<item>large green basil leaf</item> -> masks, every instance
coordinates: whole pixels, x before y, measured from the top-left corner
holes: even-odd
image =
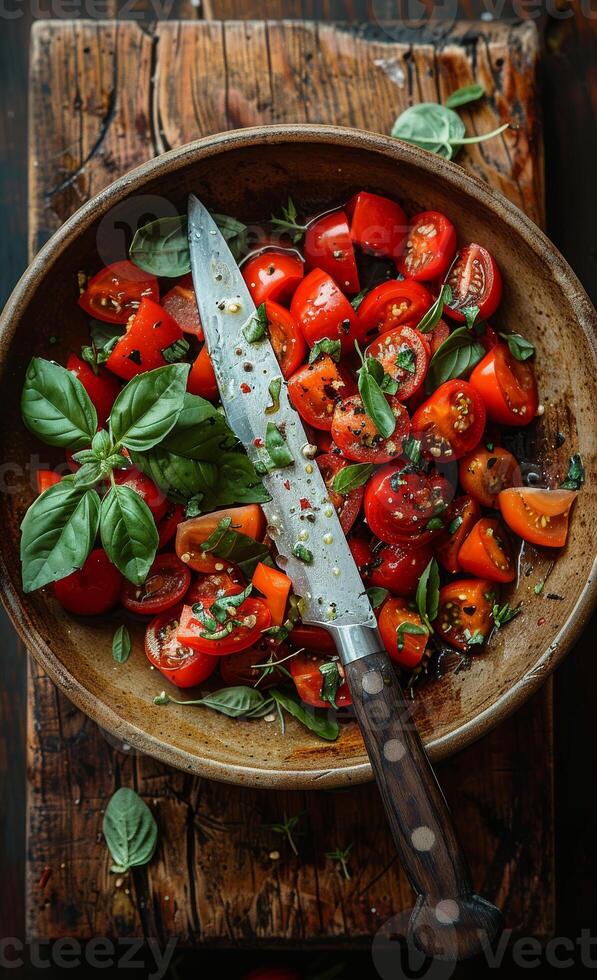
[[[144,450],[152,448],[168,434],[176,423],[183,407],[188,373],[190,368],[189,364],[171,364],[138,375],[129,382],[117,397],[110,414],[110,426],[114,442],[125,446],[130,450]]]
[[[205,399],[187,392],[184,398],[183,407],[173,428],[168,434],[160,446],[172,453],[192,459],[211,461],[219,460],[221,453],[233,449],[238,445],[238,441],[230,429],[223,414]]]
[[[101,502],[100,525],[100,532],[102,544],[110,560],[130,582],[136,585],[143,584],[155,557],[158,544],[158,534],[151,511],[141,496],[128,486],[115,484]]]
[[[29,592],[65,577],[83,565],[93,545],[98,529],[100,509],[100,499],[95,491],[77,487],[68,478],[50,488],[37,498],[27,512],[21,526],[22,533],[21,545],[22,578],[24,591]]]
[[[140,268],[157,276],[176,277],[184,275],[190,271],[190,257],[187,233],[187,219],[185,215],[156,219],[139,228],[135,234],[129,253],[131,260]],[[210,212],[218,226],[234,257],[238,261],[247,249],[247,227],[235,218],[224,214]]]
[[[217,462],[218,476],[217,488],[214,492],[218,502],[213,506],[221,507],[234,504],[262,503],[271,499],[253,465],[247,456],[241,452],[229,452],[219,457]]]
[[[475,366],[485,355],[485,350],[482,344],[474,338],[466,327],[462,327],[453,331],[437,350],[431,360],[425,382],[426,391],[430,393],[443,383],[449,380],[466,377]]]
[[[450,159],[453,155],[452,141],[464,138],[465,134],[465,125],[461,118],[452,110],[436,103],[420,103],[407,108],[396,120],[391,131],[391,135]]]
[[[173,698],[164,691],[154,699],[154,704],[161,705],[173,703],[185,706],[201,706],[206,707],[232,718],[241,718],[245,719],[260,718],[272,710],[274,704],[272,699],[265,696],[254,687],[234,686],[211,692],[199,699],[182,701]]]
[[[21,401],[22,418],[28,429],[47,444],[64,448],[79,450],[90,443],[97,428],[97,413],[84,387],[75,375],[62,366],[35,356],[28,366]]]
[[[230,519],[224,519],[210,537],[203,542],[203,550],[214,554],[215,556],[229,561],[238,567],[247,581],[251,580],[256,567],[260,562],[273,566],[273,561],[269,548],[264,544],[242,533],[237,532],[229,527]]]
[[[156,822],[149,808],[136,792],[129,788],[121,787],[111,798],[106,808],[102,827],[105,839],[114,863],[110,870],[115,873],[124,873],[133,867],[144,865],[150,861],[155,851],[158,834]]]
[[[132,459],[135,466],[147,475],[174,501],[184,503],[193,497],[200,495],[202,499],[214,492],[218,479],[218,471],[215,463],[193,460],[170,452],[160,445],[144,453],[131,453]]]
[[[335,741],[339,735],[339,725],[337,719],[326,710],[309,707],[288,692],[272,688],[269,692],[279,706],[285,710],[303,725],[319,737],[328,741]]]

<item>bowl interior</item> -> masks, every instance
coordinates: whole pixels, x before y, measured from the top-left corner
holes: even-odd
[[[191,189],[214,208],[248,221],[262,219],[292,195],[306,210],[346,199],[353,190],[365,188],[399,199],[410,213],[430,207],[444,212],[455,222],[461,242],[478,241],[490,249],[504,273],[504,299],[493,328],[523,332],[537,347],[536,366],[545,413],[520,438],[518,453],[555,486],[564,478],[570,454],[581,451],[588,469],[592,469],[596,424],[595,387],[595,349],[590,327],[591,311],[578,284],[556,252],[512,207],[458,168],[383,137],[359,136],[349,131],[307,131],[296,126],[294,133],[239,133],[204,141],[157,159],[116,184],[71,219],[24,278],[5,313],[1,345],[4,415],[0,444],[4,485],[0,500],[5,600],[28,645],[69,697],[105,727],[145,751],[181,768],[232,781],[278,785],[331,785],[369,778],[370,772],[356,724],[346,723],[337,744],[324,744],[290,720],[283,736],[277,723],[239,723],[203,709],[153,706],[152,699],[165,685],[163,678],[149,668],[143,652],[143,623],[131,622],[135,650],[125,667],[114,664],[110,651],[111,637],[120,615],[98,622],[72,617],[61,610],[48,589],[23,598],[19,577],[19,524],[35,493],[35,470],[63,461],[60,454],[31,438],[20,422],[19,399],[25,368],[33,352],[61,361],[86,336],[84,316],[77,308],[77,270],[94,271],[101,262],[125,257],[125,226],[135,226],[154,214],[183,213]],[[567,548],[553,557],[528,548],[521,555],[519,584],[507,596],[512,604],[523,600],[523,611],[465,671],[451,672],[417,692],[415,719],[434,758],[464,745],[502,717],[533,690],[565,650],[591,610],[589,579],[595,548],[595,499],[588,486],[578,498]],[[549,571],[549,580],[540,596],[534,587]]]

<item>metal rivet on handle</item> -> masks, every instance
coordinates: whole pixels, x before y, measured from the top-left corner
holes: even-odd
[[[411,835],[411,841],[416,850],[423,852],[431,850],[435,844],[436,838],[432,829],[426,826],[421,826],[414,829]]]
[[[381,673],[377,670],[372,670],[365,673],[362,678],[362,688],[364,692],[370,695],[377,695],[384,689],[384,682]]]
[[[383,752],[386,759],[392,762],[398,762],[403,758],[406,752],[406,749],[403,743],[397,739],[390,739],[383,745]]]
[[[448,925],[454,923],[458,920],[460,912],[458,903],[452,899],[444,899],[437,903],[435,910],[435,915],[438,922]]]

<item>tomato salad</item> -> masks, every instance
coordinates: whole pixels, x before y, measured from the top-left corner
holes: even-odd
[[[311,448],[379,621],[382,640],[397,669],[409,680],[426,676],[430,664],[449,648],[466,655],[478,653],[494,631],[516,615],[499,591],[515,580],[520,539],[551,549],[565,545],[571,509],[584,478],[580,456],[573,457],[568,477],[560,487],[526,486],[511,436],[542,413],[533,365],[534,345],[501,324],[502,275],[494,258],[482,243],[460,242],[449,216],[430,209],[407,218],[399,202],[362,190],[341,206],[300,222],[293,201],[259,235],[259,247],[249,248],[246,226],[232,217],[217,214],[258,310],[242,329],[246,341],[269,335],[283,376],[269,387],[275,401],[283,382],[309,433]],[[39,495],[21,525],[24,590],[50,586],[57,601],[72,614],[91,617],[120,609],[146,623],[145,652],[149,662],[168,682],[168,690],[201,688],[192,702],[237,718],[274,718],[286,711],[324,739],[338,737],[336,714],[352,702],[331,636],[323,629],[301,624],[301,600],[278,567],[261,506],[268,498],[260,476],[225,422],[189,273],[183,218],[154,222],[138,230],[127,259],[84,275],[78,306],[90,317],[88,342],[68,356],[65,366],[34,356],[28,369],[22,399],[23,420],[33,433],[65,454],[68,476],[44,469],[37,474]],[[121,624],[113,646],[114,658],[123,663],[132,647]],[[289,465],[279,447],[265,443],[273,465]],[[165,691],[155,697],[158,705],[177,699]]]

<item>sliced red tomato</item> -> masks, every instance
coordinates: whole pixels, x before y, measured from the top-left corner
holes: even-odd
[[[307,228],[304,239],[303,248],[306,261],[310,267],[322,270],[331,276],[343,292],[358,293],[360,288],[357,268],[349,226],[345,212],[340,210],[326,214],[310,223]]]
[[[99,548],[91,551],[82,568],[54,583],[54,593],[59,603],[69,612],[79,615],[96,615],[107,613],[118,604],[122,580],[120,572],[109,560],[103,549]]]
[[[270,612],[272,625],[279,626],[285,621],[288,599],[292,586],[292,581],[288,576],[278,569],[260,562],[253,573],[252,584],[263,596]]]
[[[316,461],[325,482],[329,498],[337,512],[343,532],[348,534],[360,511],[364,493],[364,486],[358,487],[345,495],[335,492],[332,488],[335,476],[343,469],[349,465],[348,461],[335,454],[327,453],[317,457]]]
[[[79,298],[79,304],[88,314],[101,320],[113,323],[124,324],[138,309],[142,300],[146,298],[155,302],[159,301],[159,289],[156,277],[142,270],[131,262],[126,260],[111,264],[101,270],[88,281],[87,287]]]
[[[219,394],[216,378],[211,360],[206,345],[204,345],[199,353],[192,366],[188,376],[187,385],[187,390],[192,394],[198,395],[208,400],[213,401],[218,400]]]
[[[438,615],[434,623],[435,630],[447,644],[463,651],[476,650],[480,640],[486,641],[493,627],[492,609],[497,599],[497,591],[495,583],[487,579],[458,579],[440,588]]]
[[[536,415],[538,406],[538,393],[533,367],[526,361],[519,361],[514,358],[506,345],[500,343],[491,349],[473,370],[470,379],[470,383],[483,399],[489,418],[493,421],[501,424],[522,426],[530,423]]]
[[[358,316],[362,335],[376,329],[382,334],[404,324],[417,324],[434,302],[432,294],[422,285],[411,280],[388,280],[372,289],[362,301],[358,309]]]
[[[332,438],[345,457],[352,461],[361,462],[385,463],[403,454],[402,442],[410,430],[410,420],[407,411],[397,396],[389,396],[388,402],[396,420],[395,432],[386,440],[379,434],[374,421],[366,414],[360,394],[356,394],[336,402],[332,423]]]
[[[105,424],[108,418],[114,402],[121,390],[119,383],[109,372],[100,367],[96,374],[89,364],[74,354],[69,354],[66,366],[78,379],[85,389],[96,409],[100,426]]]
[[[260,305],[268,299],[283,303],[288,302],[303,279],[304,272],[303,263],[296,253],[273,250],[268,250],[248,259],[242,266],[242,274],[256,306]]]
[[[462,570],[458,558],[458,554],[464,541],[481,515],[479,503],[470,496],[464,495],[454,499],[442,517],[444,526],[434,542],[434,551],[438,561],[449,573],[454,574]]]
[[[221,658],[219,662],[222,681],[227,686],[257,686],[259,690],[265,690],[282,682],[285,676],[280,669],[275,669],[270,672],[266,673],[256,665],[268,663],[275,651],[275,660],[283,660],[288,654],[288,648],[283,645],[277,646],[270,640],[262,639],[254,646],[247,649],[240,653]]]
[[[204,334],[199,315],[193,282],[192,274],[188,273],[170,290],[164,295],[161,305],[176,322],[183,332],[196,336],[199,341],[204,340]]]
[[[120,595],[123,606],[131,612],[139,614],[156,615],[179,604],[188,591],[191,580],[191,572],[174,554],[160,554],[156,558],[143,585],[136,586],[126,580],[123,584]]]
[[[444,214],[433,211],[425,211],[413,216],[405,245],[404,252],[397,262],[399,272],[407,278],[419,281],[430,281],[443,278],[455,256],[457,244],[456,229]]]
[[[522,486],[522,480],[520,468],[514,456],[502,447],[495,447],[490,451],[484,446],[480,446],[475,450],[462,458],[459,462],[459,481],[464,491],[485,507],[498,507],[498,495],[502,490],[515,486]]]
[[[416,540],[412,544],[385,545],[374,550],[367,571],[367,578],[372,585],[387,589],[394,595],[402,597],[410,597],[415,595],[419,579],[432,557],[432,551],[430,546],[427,542],[419,546]]]
[[[362,537],[359,533],[348,539],[349,547],[358,570],[364,580],[369,580],[369,567],[373,561],[373,554],[372,543],[370,539]]]
[[[326,653],[330,652],[335,653],[336,647],[332,635],[326,630],[320,627],[305,625],[299,623],[294,626],[290,636],[290,640],[295,648],[300,648],[304,647]]]
[[[369,253],[379,256],[387,256],[396,260],[401,254],[408,227],[408,219],[399,204],[385,197],[362,191],[352,197],[347,206],[347,211],[351,220],[350,234],[353,242]]]
[[[113,471],[114,480],[119,485],[128,487],[140,495],[149,508],[156,522],[161,520],[165,515],[168,509],[168,501],[163,491],[147,476],[134,467],[126,469]]]
[[[223,509],[192,518],[180,524],[177,529],[175,548],[177,556],[194,571],[208,573],[223,571],[228,565],[225,560],[203,550],[202,545],[216,530],[221,521],[227,518],[231,519],[231,529],[260,541],[265,533],[266,522],[263,512],[257,504],[243,506]]]
[[[433,329],[423,336],[429,345],[431,355],[435,354],[439,348],[449,336],[450,330],[448,324],[441,318]]]
[[[126,333],[118,341],[112,350],[105,364],[115,374],[128,381],[138,374],[163,366],[168,363],[162,352],[182,338],[182,331],[174,319],[157,303],[152,299],[142,299],[137,311],[128,324]]]
[[[318,429],[331,430],[335,403],[346,394],[350,394],[354,389],[354,384],[349,384],[349,380],[346,376],[329,356],[321,355],[312,365],[306,365],[293,374],[288,383],[288,394],[294,407],[308,424]]]
[[[50,470],[38,470],[36,473],[36,478],[37,490],[40,495],[48,489],[61,481],[61,475]]]
[[[562,547],[566,542],[568,531],[570,510],[578,494],[577,491],[562,489],[553,490],[523,487],[503,490],[499,495],[498,502],[503,517],[507,525],[522,538],[535,544],[551,547]]]
[[[496,311],[502,297],[502,282],[499,269],[493,257],[487,249],[475,243],[471,243],[460,250],[446,280],[452,291],[451,301],[444,308],[447,315],[460,322],[464,322],[466,318],[463,311],[474,306],[478,307],[480,319],[486,319]]]
[[[268,323],[268,331],[271,343],[283,375],[286,380],[297,370],[306,358],[307,350],[307,345],[294,317],[291,312],[272,300],[268,300],[265,304],[265,310]]]
[[[379,335],[368,347],[366,353],[380,362],[385,372],[398,383],[397,398],[402,401],[406,401],[421,387],[426,375],[430,358],[430,349],[426,338],[417,330],[405,325]]]
[[[177,632],[177,639],[181,644],[208,655],[216,657],[240,652],[257,643],[263,630],[271,625],[271,614],[265,602],[259,599],[248,598],[239,607],[234,609],[234,616],[230,619],[241,623],[232,627],[232,631],[220,638],[214,638],[197,617],[189,604],[183,607]],[[208,612],[214,600],[203,600],[204,609]],[[226,627],[222,627],[218,632],[224,632]]]
[[[511,547],[504,529],[500,521],[490,518],[481,518],[474,526],[460,548],[458,555],[458,561],[464,572],[497,582],[510,582],[516,577],[516,569]]]
[[[388,544],[403,544],[412,540],[421,545],[430,540],[438,531],[428,527],[429,522],[444,512],[452,497],[452,488],[447,480],[439,474],[405,473],[394,463],[383,467],[371,477],[365,491],[364,508],[367,522],[373,534]]]
[[[227,564],[225,570],[211,573],[197,575],[191,583],[186,597],[187,605],[192,605],[197,602],[207,599],[219,598],[226,595],[234,595],[240,593],[244,588],[241,574],[235,566]]]
[[[159,537],[158,550],[163,549],[171,540],[175,535],[178,524],[182,522],[184,518],[184,508],[180,505],[168,502],[168,508],[163,518],[157,524],[157,528]]]
[[[421,440],[423,455],[436,461],[456,461],[478,445],[485,427],[486,415],[484,403],[476,389],[468,382],[456,379],[446,382],[439,386],[432,396],[417,409],[412,419],[412,430],[415,437]]]
[[[291,659],[289,663],[291,675],[301,700],[312,707],[327,708],[331,706],[329,701],[322,699],[321,694],[324,682],[324,676],[319,668],[330,661],[326,658],[321,656],[317,652],[306,650]],[[352,699],[348,685],[344,679],[344,671],[340,662],[336,661],[341,681],[336,692],[334,700],[338,708],[352,704]]]
[[[319,269],[314,269],[305,278],[298,287],[292,299],[291,310],[309,346],[313,347],[317,341],[325,338],[340,339],[344,353],[351,353],[354,349],[354,341],[362,339],[363,334],[357,314],[349,301],[329,274]]]
[[[216,668],[218,662],[215,657],[206,655],[180,643],[177,638],[180,617],[183,606],[179,605],[155,617],[147,626],[145,637],[145,652],[151,664],[155,667],[172,683],[182,689],[196,686],[209,678]]]
[[[412,609],[403,599],[393,598],[387,598],[383,605],[379,617],[379,630],[385,647],[391,659],[404,668],[412,669],[418,665],[422,659],[426,648],[429,634],[417,612]],[[408,632],[409,626],[414,628],[418,632]],[[406,628],[400,629],[403,624],[408,624]]]

